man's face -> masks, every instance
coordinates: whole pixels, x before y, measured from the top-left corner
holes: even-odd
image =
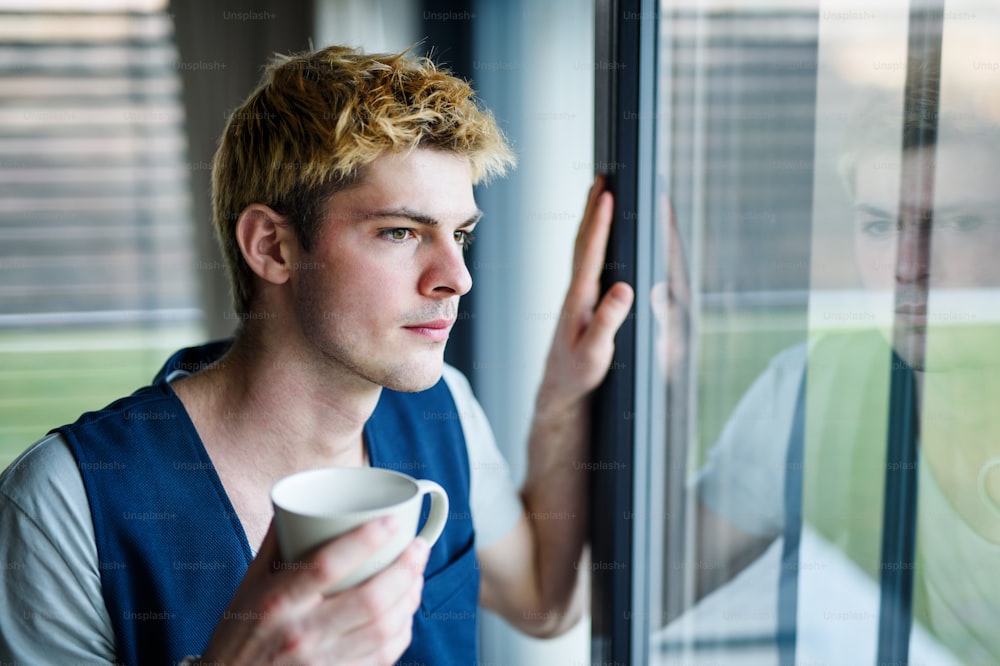
[[[402,391],[422,390],[435,384],[441,376],[445,344],[457,314],[459,298],[472,287],[463,253],[480,213],[473,196],[469,159],[444,151],[420,148],[408,154],[384,154],[364,170],[360,183],[331,197],[313,249],[292,277],[296,314],[308,346],[336,368],[363,381]]]
[[[925,368],[928,326],[933,327],[937,340],[958,343],[953,333],[983,321],[991,294],[1000,284],[1000,209],[995,186],[1000,180],[1000,160],[984,145],[956,143],[938,145],[933,163],[928,149],[911,149],[900,159],[899,154],[875,154],[860,160],[857,167],[854,237],[857,263],[866,289],[895,296],[896,352],[915,368]],[[931,178],[923,177],[932,168]]]

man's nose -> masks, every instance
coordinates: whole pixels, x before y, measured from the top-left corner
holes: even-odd
[[[421,291],[427,295],[455,295],[462,296],[470,291],[472,284],[472,278],[465,261],[465,257],[462,248],[456,243],[449,243],[442,247],[435,248],[422,277]]]
[[[930,217],[916,221],[905,220],[901,225],[902,229],[898,237],[898,243],[896,261],[896,277],[898,282],[916,282],[928,277],[930,266],[931,222]]]

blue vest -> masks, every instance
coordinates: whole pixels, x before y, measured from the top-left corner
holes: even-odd
[[[175,370],[195,371],[223,353],[229,343],[215,343],[176,352],[150,386],[59,429],[70,445],[80,468],[93,517],[103,594],[115,633],[117,660],[127,665],[174,664],[188,654],[201,654],[254,556],[240,523],[191,421],[165,378]],[[450,515],[443,534],[432,549],[426,570],[422,604],[414,619],[412,644],[400,661],[407,663],[468,665],[476,662],[476,613],[479,591],[479,575],[469,503],[469,461],[457,410],[444,380],[424,392],[408,394],[385,390],[363,433],[372,465],[439,482],[449,494]]]

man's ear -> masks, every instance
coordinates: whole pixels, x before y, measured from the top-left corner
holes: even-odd
[[[240,213],[235,230],[236,238],[244,258],[251,270],[266,281],[275,284],[282,284],[289,279],[289,266],[292,261],[292,255],[297,249],[297,241],[293,230],[287,223],[287,217],[279,214],[268,206],[256,203],[248,206]]]

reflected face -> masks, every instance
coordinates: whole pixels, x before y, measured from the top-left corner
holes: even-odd
[[[403,391],[423,390],[435,384],[441,376],[444,348],[456,316],[460,297],[472,288],[463,253],[480,214],[473,196],[469,159],[439,150],[419,149],[405,155],[385,154],[365,169],[360,184],[337,193],[327,202],[325,222],[307,261],[325,270],[305,270],[292,274],[297,319],[308,347],[340,372],[373,384]]]
[[[978,312],[968,311],[970,300],[954,300],[955,291],[1000,287],[1000,198],[996,189],[1000,179],[1000,158],[983,145],[955,143],[939,145],[934,156],[929,149],[911,149],[900,159],[899,154],[877,153],[860,159],[856,170],[854,236],[856,259],[866,289],[896,295],[896,351],[906,362],[917,368],[923,368],[927,326],[937,321],[974,321]],[[929,309],[928,292],[933,309]]]

